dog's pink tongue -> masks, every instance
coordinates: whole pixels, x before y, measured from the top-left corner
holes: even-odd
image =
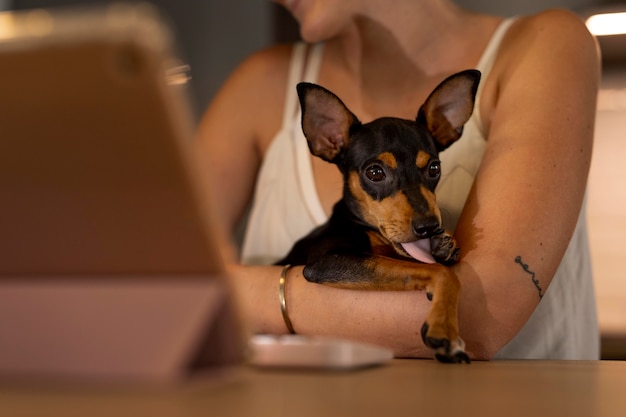
[[[416,241],[401,244],[404,250],[413,258],[421,262],[426,263],[434,263],[436,262],[431,253],[430,239],[421,239]]]

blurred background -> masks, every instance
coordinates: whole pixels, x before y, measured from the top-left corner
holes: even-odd
[[[588,217],[600,322],[603,335],[603,357],[607,359],[626,359],[626,247],[621,245],[621,236],[626,230],[626,186],[619,185],[626,176],[626,127],[626,33],[597,37],[603,54],[602,88],[599,95],[596,128],[596,139],[588,190]],[[297,27],[289,15],[281,8],[268,0],[239,0],[231,1],[209,0],[153,0],[168,16],[178,36],[180,53],[191,67],[191,98],[197,120],[228,75],[240,61],[253,51],[280,42],[298,40]],[[596,0],[527,0],[523,2],[505,2],[498,0],[455,0],[460,5],[469,9],[507,16],[532,13],[544,9],[558,7],[570,9],[585,20],[594,14],[610,12],[626,12],[626,1]],[[0,0],[0,10],[23,9],[107,2],[90,0]],[[626,32],[626,20],[619,25]]]

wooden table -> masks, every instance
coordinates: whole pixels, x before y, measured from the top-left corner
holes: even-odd
[[[360,416],[478,416],[482,417],[549,416],[585,417],[626,416],[626,362],[608,361],[510,361],[476,362],[469,365],[443,365],[430,360],[395,360],[383,367],[347,372],[296,371],[262,370],[244,367],[231,380],[217,384],[209,381],[194,382],[183,386],[156,389],[111,387],[105,388],[19,385],[3,383],[0,387],[0,416],[152,416],[231,416],[235,417],[292,416],[305,417]]]

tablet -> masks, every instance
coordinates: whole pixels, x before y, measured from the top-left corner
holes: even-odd
[[[181,380],[201,370],[237,363],[244,348],[224,273],[208,190],[192,148],[193,120],[185,86],[188,76],[184,63],[177,57],[173,32],[154,7],[142,4],[67,10],[36,10],[0,13],[0,336],[0,377],[71,377],[120,380]]]

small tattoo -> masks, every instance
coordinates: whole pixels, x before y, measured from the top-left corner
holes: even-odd
[[[544,296],[543,291],[539,283],[538,279],[536,279],[535,274],[534,272],[530,270],[528,265],[522,262],[522,260],[521,256],[517,256],[515,259],[515,263],[516,263],[520,264],[524,271],[531,275],[531,279],[533,283],[537,289],[539,293],[539,297],[540,299]]]

